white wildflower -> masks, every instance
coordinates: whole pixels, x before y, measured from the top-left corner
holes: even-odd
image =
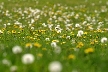
[[[50,39],[49,38],[45,38],[45,41],[50,41]]]
[[[0,30],[0,34],[3,34],[3,32],[4,31]]]
[[[55,47],[53,48],[57,47],[57,46],[56,42],[52,42],[51,45],[51,47]]]
[[[61,72],[62,70],[62,66],[60,62],[58,61],[54,61],[50,63],[48,68],[50,72]]]
[[[70,39],[71,37],[70,36],[66,36],[66,39]]]
[[[79,24],[75,24],[75,27],[81,27],[81,25]]]
[[[3,59],[2,61],[2,65],[3,64],[7,66],[10,66],[11,64],[11,62],[9,60],[5,59]]]
[[[101,38],[101,43],[103,43],[107,42],[108,39],[106,37],[102,37],[104,38]]]
[[[22,63],[25,64],[32,64],[33,63],[35,59],[33,55],[31,54],[24,54],[22,57]]]
[[[10,72],[16,72],[17,70],[17,66],[11,66],[10,68]]]
[[[42,25],[43,27],[47,27],[47,26],[44,22]]]
[[[19,46],[15,46],[12,48],[12,52],[15,54],[18,54],[22,52],[22,48]]]
[[[85,33],[81,30],[79,30],[77,36],[80,37]]]
[[[59,54],[61,53],[61,48],[58,46],[57,45],[54,49],[54,53]]]

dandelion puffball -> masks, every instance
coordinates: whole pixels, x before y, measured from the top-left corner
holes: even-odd
[[[2,61],[2,65],[3,64],[7,66],[10,66],[11,64],[11,62],[9,60],[5,59],[3,59]]]
[[[57,46],[56,42],[52,42],[51,45],[51,47],[55,47],[53,48],[57,47]]]
[[[12,48],[12,52],[15,54],[21,53],[22,52],[22,48],[19,46],[15,46]]]
[[[62,66],[60,62],[58,61],[54,61],[50,63],[48,68],[50,72],[61,72],[62,68]]]
[[[10,68],[10,72],[17,72],[17,66],[11,66]]]
[[[31,54],[24,54],[22,57],[22,63],[25,64],[32,64],[33,63],[35,59],[33,55]]]
[[[102,37],[104,38],[101,38],[101,43],[103,43],[107,42],[107,38],[106,37]]]
[[[79,37],[83,35],[85,33],[81,30],[79,30],[77,36]]]

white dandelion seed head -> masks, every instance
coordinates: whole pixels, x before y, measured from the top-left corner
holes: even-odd
[[[75,24],[75,27],[81,27],[81,25],[79,24]]]
[[[12,48],[12,52],[15,54],[18,54],[22,52],[22,48],[19,46],[15,46]]]
[[[2,61],[2,65],[3,64],[7,66],[10,66],[11,64],[11,62],[9,60],[5,59],[3,59]]]
[[[35,28],[36,27],[31,27],[31,30],[34,30]]]
[[[66,36],[66,39],[70,39],[71,37],[70,36]]]
[[[10,72],[16,72],[17,70],[17,66],[11,66],[10,68]]]
[[[24,54],[22,57],[22,63],[25,64],[32,64],[33,63],[35,59],[33,55],[31,54]]]
[[[50,38],[45,38],[45,41],[50,41]]]
[[[57,45],[54,49],[54,53],[59,54],[61,53],[61,48],[58,46]]]
[[[102,37],[104,38],[101,38],[101,43],[103,43],[107,42],[108,39],[106,37]]]
[[[4,31],[0,30],[0,34],[3,34],[3,32]]]
[[[82,35],[81,34],[77,34],[77,37],[81,37]]]
[[[78,34],[82,34],[81,35],[84,33],[81,29],[80,31],[79,29]]]
[[[77,34],[78,37],[82,36],[84,33],[82,30],[79,30]]]
[[[57,46],[56,42],[52,42],[51,45],[51,47],[55,47],[53,48],[57,47]]]
[[[50,63],[48,68],[50,72],[61,72],[62,70],[62,66],[60,62],[58,61],[54,61]]]
[[[43,27],[47,27],[47,26],[44,22],[42,25]]]

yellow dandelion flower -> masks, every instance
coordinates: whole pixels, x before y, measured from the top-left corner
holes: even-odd
[[[86,38],[86,36],[82,37],[85,38]]]
[[[15,34],[17,32],[14,30],[12,30],[12,34]]]
[[[75,59],[75,55],[71,54],[68,56],[68,59]]]
[[[96,43],[93,41],[91,41],[90,44],[93,45]]]
[[[43,52],[44,51],[48,50],[46,48],[42,48]]]
[[[95,39],[94,42],[97,43],[99,42]]]
[[[98,41],[98,40],[95,39],[91,41],[90,44],[92,45],[99,42]]]
[[[60,44],[65,44],[67,42],[63,42]]]
[[[3,34],[3,32],[4,31],[0,30],[0,34]]]
[[[59,42],[59,40],[52,40],[52,42]]]
[[[80,47],[81,46],[84,46],[83,42],[79,42]]]
[[[84,46],[83,42],[79,42],[77,46],[77,48],[82,48],[80,47]]]
[[[37,55],[38,57],[42,57],[44,55],[42,53],[38,53]]]
[[[32,43],[26,43],[25,47],[28,48],[32,48]]]
[[[2,28],[2,31],[5,31],[6,29],[7,28]]]
[[[35,32],[33,32],[33,35],[37,33]]]
[[[18,25],[14,25],[14,28],[19,28],[19,26]]]
[[[94,52],[94,49],[92,48],[88,48],[83,51],[86,53],[86,54]]]
[[[46,30],[41,30],[42,34],[45,34]]]
[[[87,35],[87,32],[84,32],[85,35]]]
[[[102,30],[100,29],[98,29],[97,32],[102,32]]]
[[[66,34],[65,33],[62,37],[62,38],[66,38]]]
[[[37,42],[33,44],[34,46],[40,48],[41,46],[41,44]]]
[[[7,31],[7,34],[11,34],[11,31]]]
[[[21,32],[18,32],[19,35]]]
[[[98,31],[94,30],[94,34],[95,33]]]

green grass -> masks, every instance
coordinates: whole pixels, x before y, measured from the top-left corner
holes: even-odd
[[[11,1],[5,0],[0,0],[0,66],[0,72],[10,72],[10,68],[15,65],[16,67],[17,65],[17,72],[50,72],[48,69],[49,64],[54,61],[58,61],[60,62],[62,66],[62,72],[106,72],[108,71],[107,66],[108,68],[108,41],[103,42],[102,44],[101,39],[104,37],[108,38],[108,33],[107,35],[108,29],[108,15],[107,11],[108,5],[106,4],[107,0],[102,0],[104,1],[98,0],[88,0],[87,2],[84,0],[37,0],[39,1],[33,0],[9,0]],[[28,64],[28,65],[23,64],[21,60],[23,55],[25,54],[28,53],[33,54],[35,60],[32,64]],[[18,54],[14,54],[12,50],[15,45],[16,47],[16,45],[20,46],[22,48],[22,52]],[[51,42],[56,42],[58,47],[57,46],[57,50],[51,46]],[[81,30],[85,33],[80,37],[78,37],[77,34],[79,30]],[[5,62],[6,64],[3,63],[4,59],[8,60],[10,64],[9,65]],[[76,23],[77,24],[81,25],[79,27],[75,27]],[[49,26],[52,24],[53,25],[51,29],[47,26]],[[55,29],[59,24],[61,26],[56,29],[59,29],[57,30]],[[57,31],[61,29],[61,33]],[[58,52],[60,48],[61,52]],[[67,25],[72,25],[70,26],[65,26]],[[43,24],[45,23],[46,27]],[[49,38],[48,42],[46,39],[48,39]],[[39,9],[39,12],[35,12],[38,11]],[[34,22],[31,21],[34,20]]]

